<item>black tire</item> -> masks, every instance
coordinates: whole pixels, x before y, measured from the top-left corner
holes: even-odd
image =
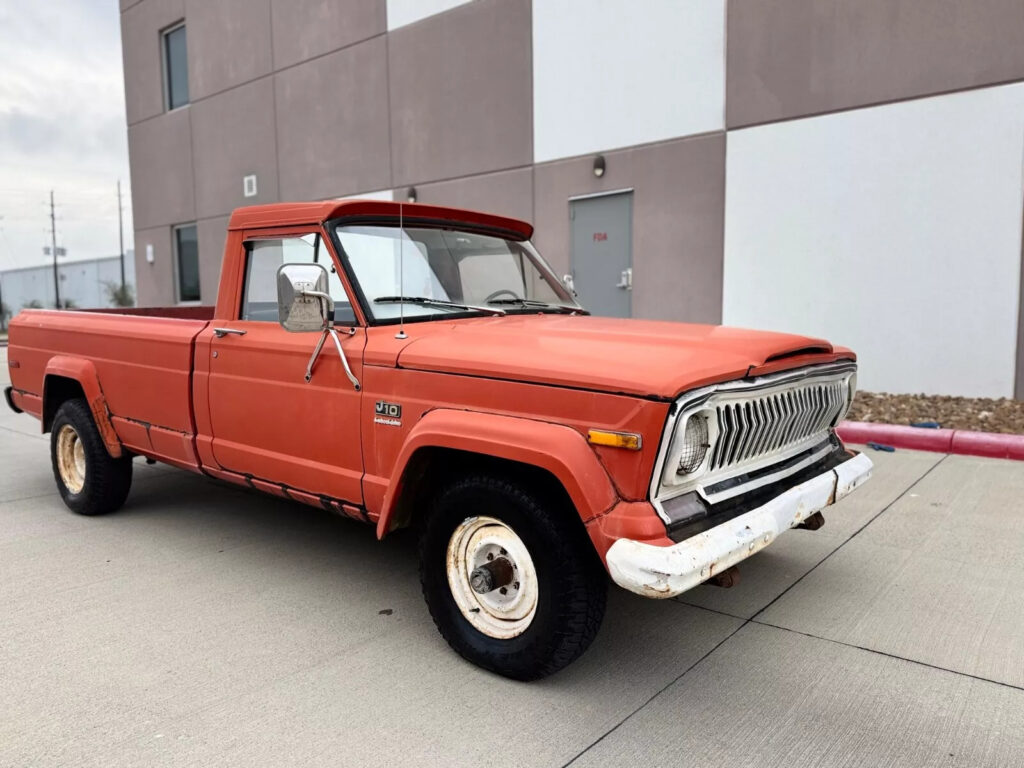
[[[585,652],[597,634],[605,611],[608,578],[574,510],[550,495],[496,476],[477,475],[455,481],[437,496],[420,538],[420,568],[423,593],[436,626],[449,645],[464,658],[481,667],[510,678],[524,681],[543,678],[565,667]],[[528,551],[537,575],[537,610],[523,633],[509,639],[500,639],[487,635],[469,623],[453,596],[447,573],[447,551],[454,532],[464,521],[479,514],[494,518],[512,529]]]
[[[84,515],[98,515],[114,511],[124,504],[130,489],[132,477],[132,458],[128,455],[113,459],[109,454],[95,424],[91,411],[83,399],[66,400],[59,408],[52,423],[50,444],[53,472],[58,489],[65,504],[74,512]],[[69,426],[76,434],[84,455],[84,481],[78,490],[69,487],[62,477],[58,457],[60,435]]]

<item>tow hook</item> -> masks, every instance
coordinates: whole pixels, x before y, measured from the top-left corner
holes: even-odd
[[[725,588],[730,588],[739,583],[740,579],[739,569],[735,566],[732,566],[724,571],[709,578],[705,583],[709,585]]]
[[[825,522],[824,517],[820,511],[811,515],[795,527],[801,529],[812,530],[817,530],[824,526]]]

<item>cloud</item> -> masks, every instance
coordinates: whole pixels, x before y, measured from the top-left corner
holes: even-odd
[[[58,208],[58,238],[75,258],[110,255],[118,249],[116,183],[121,178],[125,201],[126,248],[132,244],[127,144],[120,37],[120,14],[117,0],[0,0],[0,269],[42,261],[41,246],[48,240],[49,190],[54,190]]]

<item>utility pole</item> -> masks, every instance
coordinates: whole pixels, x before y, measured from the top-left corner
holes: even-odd
[[[50,196],[50,207],[52,252],[53,262],[53,272],[55,292],[55,301],[56,309],[60,310],[61,306],[59,288],[59,281],[57,259],[57,251],[55,229],[55,216],[54,193],[51,189]]]
[[[121,285],[122,293],[125,291],[125,258],[123,236],[123,210],[120,179],[117,183],[119,232],[120,266]]]

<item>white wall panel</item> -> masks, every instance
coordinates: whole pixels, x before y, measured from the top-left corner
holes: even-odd
[[[1010,85],[735,131],[728,135],[723,317],[726,324],[815,334],[857,350],[861,362],[860,386],[865,390],[1011,397],[1013,390],[1021,259],[1022,169],[1024,162],[1024,85]]]
[[[392,30],[413,23],[422,19],[463,4],[471,0],[387,0],[387,29]]]
[[[715,130],[724,128],[724,0],[534,0],[533,11],[534,155],[537,162]]]

